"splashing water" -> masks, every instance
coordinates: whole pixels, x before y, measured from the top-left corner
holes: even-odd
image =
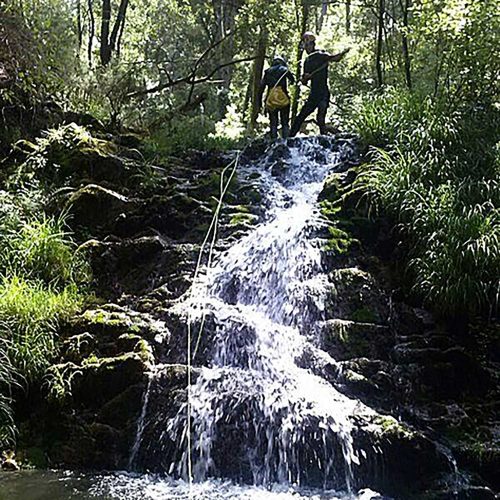
[[[317,350],[313,343],[315,325],[324,318],[324,284],[327,278],[323,273],[321,251],[324,241],[317,236],[323,225],[316,200],[326,176],[352,152],[347,143],[335,151],[320,145],[312,139],[293,143],[288,148],[280,144],[274,146],[262,160],[244,165],[239,176],[259,175],[267,207],[265,221],[220,256],[190,299],[180,306],[198,317],[209,313],[215,318],[216,330],[211,358],[203,369],[191,391],[191,417],[192,449],[187,446],[187,408],[182,407],[176,418],[170,420],[159,442],[166,437],[177,442],[177,451],[167,471],[186,478],[188,471],[188,460],[192,459],[194,480],[202,481],[211,476],[231,476],[262,485],[280,483],[352,488],[352,464],[358,462],[352,438],[353,419],[362,404],[343,395],[321,377],[302,367],[300,361],[306,352]],[[325,352],[319,358],[329,357]]]

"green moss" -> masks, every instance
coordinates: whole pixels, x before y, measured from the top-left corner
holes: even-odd
[[[146,364],[154,363],[154,358],[153,351],[149,343],[144,339],[140,339],[135,346],[134,351],[139,354],[142,361]]]
[[[378,415],[375,419],[374,423],[379,429],[381,436],[390,438],[391,437],[407,439],[409,440],[415,437],[415,433],[407,427],[400,423],[394,418],[390,416],[384,416]]]
[[[379,319],[378,314],[370,308],[366,306],[363,306],[353,312],[350,318],[352,321],[364,323],[376,323]]]
[[[128,352],[118,356],[106,357],[97,357],[96,355],[92,355],[87,358],[82,362],[82,366],[87,368],[98,369],[102,369],[113,370],[118,365],[129,360],[136,360],[139,358],[143,363],[144,361],[142,357],[135,352]]]
[[[346,229],[346,227],[342,228],[343,223],[341,218],[339,216],[342,207],[335,203],[328,200],[324,200],[320,202],[320,209],[322,214],[329,222],[328,231],[330,235],[324,248],[327,251],[332,251],[338,255],[342,255],[348,252],[352,247],[352,245],[359,242],[351,236],[351,235]]]
[[[230,225],[233,226],[247,225],[251,225],[256,223],[258,219],[258,217],[252,214],[250,214],[246,212],[238,212],[240,213],[236,213],[231,217],[230,221]]]

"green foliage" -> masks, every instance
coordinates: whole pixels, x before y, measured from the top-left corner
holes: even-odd
[[[69,399],[72,395],[73,381],[75,378],[84,375],[78,366],[71,363],[67,363],[65,364],[59,364],[50,366],[47,371],[44,378],[44,384],[47,396],[49,400],[55,403],[63,403]]]
[[[498,181],[500,174],[500,163],[498,138],[500,133],[500,114],[497,108],[489,104],[465,106],[449,115],[448,108],[429,101],[423,104],[417,99],[390,91],[377,99],[377,114],[371,100],[353,119],[365,141],[379,144],[388,143],[386,147],[372,149],[371,161],[365,164],[356,182],[356,188],[366,194],[376,208],[382,208],[396,219],[407,243],[409,264],[416,292],[443,314],[495,310],[498,306],[498,270],[500,266],[500,188]],[[393,120],[383,118],[396,116]]]
[[[219,136],[215,134],[215,125],[209,118],[202,116],[194,116],[172,121],[168,126],[153,133],[151,139],[153,152],[161,156],[173,155],[184,152],[189,149],[206,150],[227,150],[235,147],[235,141],[228,138]]]
[[[41,191],[27,188],[20,189],[15,195],[0,191],[0,447],[12,446],[15,438],[15,430],[12,412],[12,392],[16,385],[28,386],[39,383],[47,368],[58,353],[57,331],[60,322],[74,314],[82,305],[86,283],[90,277],[90,269],[84,255],[79,252],[66,229],[64,217],[47,217],[40,208],[44,197]]]
[[[326,219],[328,225],[327,228],[329,236],[325,246],[325,250],[334,252],[337,255],[341,255],[347,253],[355,241],[350,234],[340,227],[342,225],[342,221],[338,214],[341,212],[341,206],[339,206],[338,200],[333,201],[325,200],[320,203],[322,216]]]
[[[7,342],[7,351],[9,358],[16,369],[29,383],[42,375],[44,371],[57,352],[56,329],[59,322],[73,314],[82,304],[82,299],[75,285],[70,285],[58,292],[46,287],[42,282],[30,281],[14,275],[10,277],[4,277],[0,284],[0,337]]]
[[[64,217],[52,218],[43,215],[37,218],[32,218],[4,232],[0,240],[0,265],[7,275],[18,275],[22,274],[27,278],[33,280],[40,280],[54,288],[59,289],[72,282],[81,282],[88,278],[89,270],[82,254],[75,251],[74,245],[65,229]]]

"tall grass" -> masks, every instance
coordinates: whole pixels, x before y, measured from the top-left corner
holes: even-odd
[[[66,228],[64,217],[48,217],[43,214],[38,217],[32,217],[14,227],[7,228],[0,240],[0,265],[7,275],[17,275],[22,274],[27,278],[41,280],[45,283],[58,288],[68,283],[85,279],[86,268],[85,261],[82,255],[76,252]]]
[[[446,315],[497,311],[499,302],[500,236],[500,111],[489,103],[470,105],[450,113],[445,104],[427,98],[391,91],[370,99],[357,101],[351,122],[367,144],[371,144],[369,161],[361,167],[354,188],[369,197],[371,209],[382,210],[394,218],[406,242],[408,267],[415,292],[438,311]]]
[[[41,215],[34,215],[33,211],[23,209],[18,201],[4,195],[0,200],[4,202],[0,208],[0,424],[0,448],[12,445],[15,435],[15,430],[12,412],[12,396],[15,386],[25,387],[34,384],[40,384],[47,369],[58,354],[58,326],[62,320],[74,314],[81,306],[85,296],[86,281],[90,278],[89,267],[84,256],[80,254],[66,229],[64,217],[48,217],[40,211]]]
[[[56,291],[48,287],[41,282],[26,280],[18,276],[4,277],[0,285],[0,337],[7,341],[7,354],[13,366],[29,383],[42,375],[44,371],[57,352],[57,340],[56,336],[58,321],[73,314],[81,304],[81,298],[75,285],[68,285],[61,291]]]

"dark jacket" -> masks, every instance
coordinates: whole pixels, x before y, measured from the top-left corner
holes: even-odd
[[[276,64],[268,68],[264,73],[264,75],[260,85],[258,100],[260,106],[262,102],[262,97],[266,88],[266,87],[273,88],[277,83],[282,88],[284,92],[288,95],[287,80],[290,80],[291,84],[295,82],[295,78],[286,65],[279,63],[281,64]]]

